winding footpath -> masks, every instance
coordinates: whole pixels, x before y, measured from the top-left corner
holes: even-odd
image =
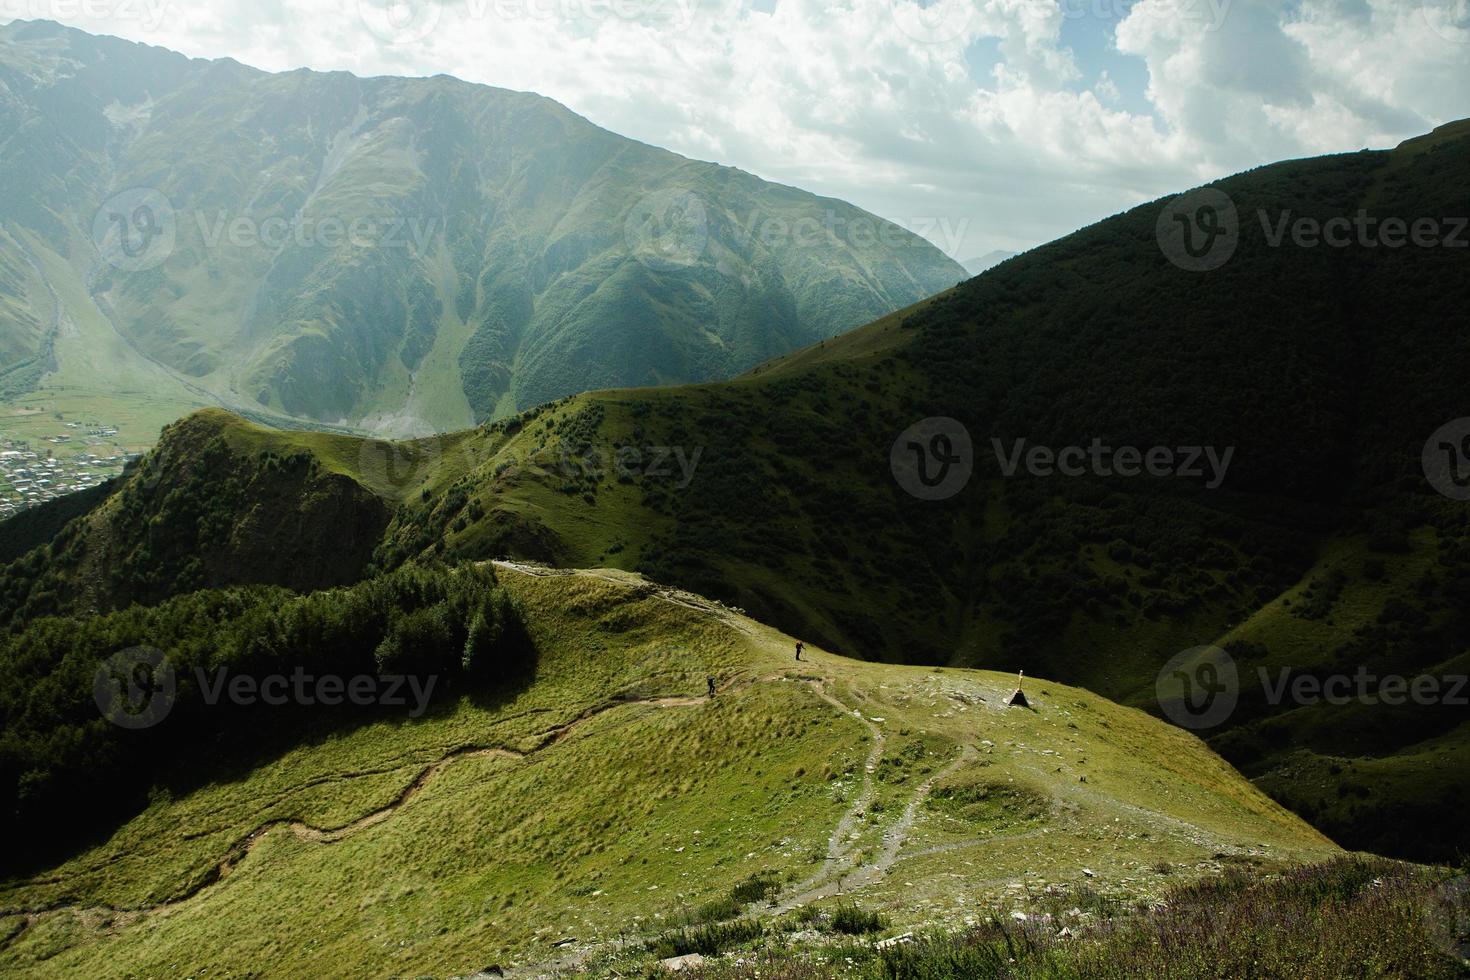
[[[816,695],[844,716],[857,718],[868,731],[871,746],[865,761],[862,785],[830,835],[826,855],[820,868],[810,877],[787,888],[774,902],[759,911],[761,915],[775,917],[822,899],[855,891],[881,880],[898,860],[932,852],[926,851],[900,856],[921,808],[936,784],[974,759],[974,749],[965,745],[958,757],[919,784],[909,798],[900,817],[882,834],[883,850],[871,861],[863,861],[857,829],[869,811],[874,795],[874,775],[885,751],[886,739],[879,725],[826,690],[830,681],[798,675],[789,670],[759,678],[756,683],[788,680],[806,683]],[[504,976],[530,980],[541,980],[583,968],[595,954],[617,951],[642,941],[618,939],[595,943],[563,957],[509,968]],[[935,850],[973,846],[985,841],[981,838],[958,842]]]
[[[345,825],[331,828],[318,827],[297,819],[274,819],[261,824],[229,847],[224,858],[194,885],[178,895],[155,905],[123,908],[99,904],[85,906],[67,902],[36,908],[0,908],[0,916],[24,916],[24,926],[0,943],[0,950],[10,946],[44,916],[64,912],[113,916],[129,921],[143,915],[175,908],[195,900],[226,877],[259,846],[271,831],[287,829],[301,840],[324,845],[334,844],[386,821],[415,796],[446,767],[464,758],[502,758],[521,762],[554,746],[579,728],[609,711],[628,706],[641,705],[659,708],[690,707],[705,703],[708,697],[624,697],[587,709],[571,721],[538,734],[533,748],[525,752],[504,747],[464,746],[451,751],[430,764],[389,804]],[[733,690],[756,682],[743,680],[726,686]]]
[[[885,753],[886,738],[880,725],[834,695],[832,679],[812,677],[789,667],[766,675],[735,680],[718,689],[723,693],[759,684],[782,682],[803,684],[836,712],[859,721],[867,731],[870,745],[863,767],[861,785],[830,834],[825,857],[815,874],[789,888],[760,914],[776,916],[827,897],[848,893],[880,881],[899,860],[980,843],[980,838],[904,855],[903,851],[922,807],[937,783],[972,761],[975,749],[964,745],[957,757],[913,788],[899,817],[882,834],[880,850],[868,860],[860,844],[863,824],[874,801],[876,773]],[[532,747],[524,751],[501,746],[467,745],[456,748],[427,765],[389,804],[339,827],[317,827],[299,819],[274,819],[261,824],[233,844],[215,867],[187,890],[157,905],[126,908],[61,902],[44,908],[0,909],[0,915],[23,915],[24,925],[0,944],[0,950],[14,943],[45,916],[67,912],[88,917],[110,916],[121,925],[195,901],[226,878],[274,831],[285,830],[310,843],[329,846],[388,821],[449,766],[464,758],[499,758],[522,763],[551,748],[588,723],[613,710],[636,705],[661,709],[695,707],[709,702],[706,696],[646,697],[627,696],[596,704],[571,720],[535,735]],[[635,940],[610,940],[591,944],[562,958],[513,968],[507,976],[542,977],[577,969],[597,953],[614,951]],[[690,594],[648,586],[643,594],[715,617],[747,635],[755,632],[736,611]],[[537,577],[584,575],[630,585],[630,580],[613,573],[556,569],[498,561],[494,565]]]

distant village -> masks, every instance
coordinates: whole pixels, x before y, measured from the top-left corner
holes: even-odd
[[[75,432],[32,440],[16,439],[0,439],[0,520],[10,517],[29,507],[95,486],[120,473],[131,456],[105,441],[117,437],[118,429],[111,425],[68,422],[65,427]]]

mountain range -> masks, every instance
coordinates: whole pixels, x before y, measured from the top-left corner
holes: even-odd
[[[1470,299],[1470,252],[1453,244],[1470,211],[1470,123],[1455,123],[1395,148],[1275,164],[1130,211],[1020,256],[940,296],[761,366],[730,382],[573,395],[473,429],[402,443],[264,429],[215,410],[170,426],[156,450],[97,497],[53,505],[6,527],[14,560],[0,574],[0,620],[16,631],[47,616],[148,605],[194,590],[263,582],[312,591],[417,563],[516,557],[571,567],[617,567],[715,598],[825,648],[874,661],[1015,670],[1053,677],[1165,715],[1178,706],[1164,693],[1172,671],[1209,680],[1232,670],[1220,718],[1181,718],[1261,786],[1345,846],[1431,859],[1463,850],[1467,724],[1449,688],[1470,666],[1463,595],[1470,586],[1470,522],[1443,453],[1456,451],[1470,339],[1459,327]],[[1417,702],[1285,695],[1304,677],[1318,688],[1360,668],[1374,677],[1437,678],[1443,696]],[[1349,227],[1434,226],[1440,247],[1325,246],[1300,226]],[[1218,251],[1179,249],[1176,218],[1234,212],[1234,230]],[[330,515],[340,529],[332,544],[311,537]]]
[[[976,276],[1020,253],[1004,250],[994,250],[981,256],[963,260],[961,264],[971,276]]]
[[[854,327],[956,284],[965,271],[923,239],[856,207],[616,136],[549,99],[448,78],[365,78],[304,70],[272,75],[228,60],[207,61],[42,22],[15,21],[0,32],[0,315],[0,398],[14,403],[38,388],[89,396],[69,408],[110,419],[108,399],[141,398],[154,408],[144,418],[168,420],[202,405],[221,405],[281,425],[290,420],[407,435],[465,427],[587,389],[724,379],[774,356]]]

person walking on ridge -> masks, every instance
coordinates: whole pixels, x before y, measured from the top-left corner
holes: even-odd
[[[802,659],[801,655],[804,648],[804,643],[798,640],[795,645],[795,660],[799,663]]]
[[[716,688],[716,682],[713,676],[707,677],[708,689],[708,698],[715,698],[717,693]]]

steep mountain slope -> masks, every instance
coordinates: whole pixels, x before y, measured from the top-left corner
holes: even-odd
[[[361,78],[301,71],[273,76],[229,61],[207,62],[40,22],[0,27],[0,128],[9,134],[0,157],[0,311],[0,384],[12,397],[41,385],[110,391],[126,384],[129,370],[167,374],[158,396],[411,434],[458,427],[587,388],[679,382],[729,376],[774,355],[853,327],[955,283],[964,271],[926,242],[859,209],[615,136],[543,97],[436,79]],[[83,356],[88,346],[121,339],[125,362],[99,372]]]
[[[1080,894],[1141,900],[1235,862],[1269,866],[1333,856],[1336,848],[1253,788],[1194,737],[1084,691],[1038,680],[1028,686],[1033,708],[1005,708],[1011,676],[867,665],[817,650],[793,663],[791,638],[692,594],[660,590],[635,576],[602,570],[570,573],[501,565],[497,585],[512,595],[535,653],[533,675],[510,687],[492,684],[442,693],[420,719],[389,708],[291,716],[288,709],[235,709],[236,720],[259,734],[255,757],[214,752],[213,776],[195,784],[177,762],[191,750],[173,734],[193,707],[194,724],[221,723],[181,687],[176,707],[152,729],[117,733],[117,741],[144,740],[150,760],[129,772],[137,785],[155,787],[145,811],[56,867],[0,885],[0,969],[13,976],[184,973],[470,975],[489,966],[573,965],[598,952],[640,946],[681,923],[749,914],[770,920],[801,906],[830,907],[838,894],[888,915],[897,927],[955,922],[994,903],[1031,910]],[[279,650],[281,670],[316,651]],[[171,650],[182,679],[194,645]]]
[[[1233,252],[1212,270],[1190,271],[1165,254],[1177,205],[1158,202],[1025,254],[928,302],[762,366],[726,384],[586,394],[385,456],[327,438],[269,434],[217,415],[210,421],[246,449],[275,440],[321,439],[312,452],[377,495],[392,512],[373,560],[380,569],[425,560],[517,555],[571,567],[620,566],[749,610],[761,620],[834,650],[875,660],[1013,669],[1051,676],[1190,723],[1260,784],[1329,831],[1339,843],[1414,857],[1449,858],[1470,845],[1460,818],[1470,780],[1463,760],[1470,738],[1454,679],[1465,673],[1470,517],[1445,466],[1447,426],[1465,413],[1462,379],[1470,372],[1470,250],[1450,244],[1470,213],[1470,124],[1459,123],[1395,149],[1279,164],[1218,182],[1240,220]],[[14,625],[42,610],[89,608],[67,603],[75,573],[56,560],[56,541],[0,575],[0,616]],[[1196,474],[1122,476],[1089,464],[1076,477],[1008,462],[1020,448],[1172,450],[1177,468],[1195,458]],[[1441,247],[1339,247],[1292,234],[1291,221],[1432,220],[1442,235]],[[1361,668],[1376,678],[1346,705],[1290,692]],[[913,444],[957,457],[949,464],[957,479],[933,493],[912,471]],[[1383,704],[1377,686],[1387,676],[1439,678],[1439,696]],[[1216,715],[1180,710],[1180,677],[1197,681],[1225,707]],[[93,530],[73,532],[65,548],[99,554],[112,544]],[[111,608],[129,597],[120,591],[93,595],[95,608]],[[369,476],[360,459],[394,459],[392,468]],[[943,429],[912,430],[923,419],[952,419]],[[138,518],[168,522],[154,504]]]

